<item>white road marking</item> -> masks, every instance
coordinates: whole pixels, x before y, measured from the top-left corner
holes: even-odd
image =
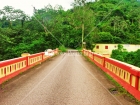
[[[57,67],[64,61],[64,57],[51,71],[38,83],[26,96],[16,105],[20,105],[32,92],[45,80]]]
[[[112,95],[104,85],[92,74],[87,68],[82,65],[85,65],[80,62],[78,62],[80,61],[76,59],[79,64],[92,76],[104,89],[117,101],[120,105],[123,105],[116,97]]]

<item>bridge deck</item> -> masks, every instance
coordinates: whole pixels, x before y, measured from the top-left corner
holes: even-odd
[[[117,95],[111,94],[108,90],[108,88],[112,88],[113,87],[105,78],[97,68],[90,64],[87,60],[77,53],[75,52],[69,52],[50,59],[42,64],[16,77],[1,87],[0,94],[0,105],[133,105],[133,104],[124,99]]]

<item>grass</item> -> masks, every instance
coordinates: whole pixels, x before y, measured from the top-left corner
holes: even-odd
[[[136,104],[136,105],[140,105],[140,101],[138,100],[125,89],[117,82],[109,75],[104,72],[105,77],[107,77],[110,82],[115,86],[114,90],[118,91],[119,93],[125,97],[130,101]],[[113,90],[114,89],[110,90],[113,91]]]
[[[140,105],[140,101],[138,100],[125,89],[117,82],[109,75],[102,70],[96,65],[86,56],[82,54],[85,58],[99,69],[103,74],[115,87],[116,88],[110,88],[109,91],[111,92],[116,91],[120,94],[127,98],[127,100],[132,102],[136,104],[136,105]]]

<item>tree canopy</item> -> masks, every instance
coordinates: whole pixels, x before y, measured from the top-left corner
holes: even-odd
[[[140,2],[137,0],[97,0],[93,2],[86,0],[75,0],[72,4],[73,8],[65,11],[62,6],[58,5],[54,7],[47,5],[41,9],[33,8],[34,12],[33,16],[29,17],[23,11],[19,9],[13,9],[15,8],[10,6],[6,6],[0,10],[0,60],[11,59],[9,58],[19,57],[23,53],[27,52],[32,54],[43,51],[49,48],[56,48],[60,46],[65,46],[71,48],[76,48],[81,47],[81,42],[86,42],[86,48],[92,49],[94,43],[117,43],[124,44],[122,43],[133,44],[139,44],[140,38]]]

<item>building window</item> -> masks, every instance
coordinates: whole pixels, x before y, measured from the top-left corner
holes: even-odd
[[[99,46],[96,46],[96,49],[99,49]]]
[[[105,46],[105,49],[108,49],[108,46]]]

